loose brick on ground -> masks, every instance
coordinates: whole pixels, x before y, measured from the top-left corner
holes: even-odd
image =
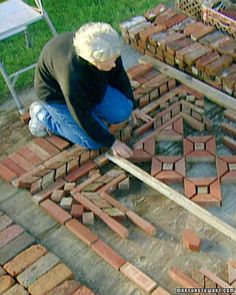
[[[74,204],[72,206],[71,213],[72,217],[76,218],[80,218],[82,215],[84,211],[84,207],[82,205]]]
[[[150,9],[144,13],[144,15],[148,20],[152,21],[160,14],[165,11],[166,7],[165,5],[161,3],[161,4],[158,5],[158,6],[151,9]]]
[[[60,189],[56,189],[52,192],[51,199],[51,200],[57,203],[60,203],[62,199],[65,195],[66,194],[64,190]]]
[[[16,176],[19,176],[25,173],[27,171],[19,166],[8,157],[4,159],[0,162],[7,167],[16,174],[18,175]]]
[[[39,295],[44,294],[57,286],[62,283],[66,280],[73,279],[74,276],[70,269],[63,264],[59,264],[56,266],[47,273],[38,279],[36,282],[29,286],[29,292],[35,295]]]
[[[56,221],[62,224],[64,224],[72,218],[70,214],[63,209],[61,208],[49,199],[42,202],[41,205]]]
[[[107,262],[116,269],[119,270],[126,262],[127,261],[123,258],[114,250],[107,244],[103,241],[99,239],[93,244],[92,245],[92,249]]]
[[[29,161],[34,165],[38,165],[42,163],[43,161],[44,160],[37,155],[37,154],[32,151],[26,146],[24,147],[22,147],[19,151],[18,149],[18,153],[28,160]]]
[[[154,290],[154,288],[158,285],[152,279],[142,272],[137,268],[133,265],[131,263],[127,262],[120,270],[124,275],[134,282],[146,292],[150,293],[150,292]]]
[[[25,269],[36,261],[41,257],[46,254],[47,251],[43,246],[39,245],[34,245],[29,248],[18,255],[12,260],[8,262],[8,263],[4,265],[4,269],[12,276],[16,276],[20,273],[24,271]]]
[[[171,268],[173,269],[169,270],[169,274],[170,278],[176,282],[178,284],[183,287],[188,288],[203,288],[203,286],[193,279],[187,275],[176,268]]]
[[[56,147],[60,150],[63,150],[70,146],[70,143],[67,141],[66,140],[54,135],[50,135],[52,136],[47,136],[45,139]]]
[[[20,284],[26,288],[27,288],[34,283],[41,277],[46,273],[53,268],[60,262],[59,258],[52,253],[47,253],[32,264],[21,273],[17,276],[17,279]]]
[[[73,200],[73,198],[71,197],[66,197],[62,198],[62,199],[60,203],[60,207],[68,211],[70,211],[72,206]]]
[[[90,246],[91,246],[91,244],[98,240],[98,236],[94,233],[88,228],[76,220],[74,219],[73,219],[66,223],[66,227],[75,235],[85,243]]]
[[[154,235],[156,234],[156,229],[152,224],[145,220],[141,217],[135,213],[131,211],[127,211],[129,212],[126,212],[127,217],[135,224],[139,227],[146,233],[153,236]]]
[[[118,222],[114,219],[112,218],[104,212],[102,212],[99,216],[103,222],[107,224],[108,228],[109,227],[120,236],[123,238],[127,238],[129,234],[129,232],[127,228]]]
[[[36,138],[35,137],[34,142],[47,152],[52,156],[56,155],[56,154],[60,153],[60,150],[53,145],[49,143],[46,139],[42,138]]]
[[[113,206],[122,212],[125,213],[128,211],[128,208],[127,208],[122,204],[119,202],[114,198],[108,194],[104,192],[100,194],[101,198],[105,199],[108,202]]]
[[[88,225],[93,225],[94,223],[94,213],[92,212],[84,212],[82,216],[82,218],[83,224]]]
[[[63,186],[64,188],[65,181],[62,179],[58,179],[51,185],[41,192],[33,196],[33,198],[32,198],[34,202],[39,203],[45,200],[50,197],[54,190],[61,189]]]
[[[200,251],[200,246],[201,242],[200,238],[199,238],[194,230],[190,229],[185,229],[183,235],[183,243],[186,248],[192,251]]]
[[[69,173],[65,178],[68,182],[73,182],[77,180],[82,176],[83,176],[87,173],[92,169],[96,167],[96,165],[94,161],[89,161],[82,166],[78,168],[77,168]]]

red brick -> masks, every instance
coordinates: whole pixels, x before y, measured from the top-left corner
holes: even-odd
[[[183,130],[184,132],[183,127],[183,119],[181,118],[177,120],[173,123],[174,129],[174,130],[181,134],[183,134]]]
[[[221,181],[221,183],[235,183],[236,181],[236,171],[229,171],[229,172],[222,176]]]
[[[205,66],[209,64],[219,58],[220,55],[216,52],[214,52],[216,51],[212,52],[200,58],[196,61],[196,67],[198,70],[203,72],[205,70]]]
[[[133,265],[131,263],[127,262],[120,270],[123,274],[135,283],[140,287],[146,292],[149,293],[153,291],[157,286],[156,282],[155,282],[149,277]]]
[[[216,145],[215,138],[213,138],[209,140],[206,142],[206,150],[210,153],[214,155],[216,155]]]
[[[172,17],[163,24],[167,27],[165,28],[170,28],[182,22],[186,19],[187,19],[187,16],[183,14],[180,14],[180,13]]]
[[[162,163],[155,157],[153,157],[152,160],[151,171],[151,175],[154,176],[160,172],[161,171]]]
[[[126,213],[128,210],[128,208],[127,208],[122,204],[119,202],[114,198],[108,194],[104,192],[105,193],[101,193],[100,197],[101,195],[101,199],[102,198],[112,205],[113,206],[122,212]]]
[[[31,285],[29,286],[28,290],[31,294],[38,295],[45,294],[62,283],[66,280],[73,279],[74,276],[70,269],[66,266],[61,263],[57,265],[52,269],[42,276],[35,282]]]
[[[99,239],[93,244],[92,245],[92,249],[107,262],[116,269],[119,270],[126,262],[127,261],[123,258],[107,244],[103,241]]]
[[[94,293],[89,289],[85,286],[81,286],[76,292],[71,295],[95,295],[95,293]]]
[[[82,165],[90,160],[90,152],[88,151],[86,151],[80,155],[80,164],[82,167]]]
[[[177,14],[175,10],[171,8],[166,9],[161,15],[160,15],[155,19],[154,23],[157,25],[163,25],[167,20],[171,18]]]
[[[103,213],[101,209],[96,206],[95,204],[85,197],[80,193],[76,192],[77,193],[73,193],[73,196],[75,200],[81,204],[86,208],[91,211],[96,215],[99,216]]]
[[[18,153],[14,153],[10,155],[9,158],[24,170],[28,171],[32,169],[34,166],[33,164],[24,158],[19,154]]]
[[[169,274],[170,278],[176,282],[178,284],[183,287],[188,288],[203,288],[203,286],[199,284],[199,283],[176,268],[171,268],[173,269],[169,270]]]
[[[184,176],[186,175],[185,159],[184,157],[183,157],[182,159],[178,160],[175,164],[175,171],[181,175]]]
[[[15,280],[11,277],[8,275],[4,275],[0,277],[0,294],[3,294],[4,293],[9,289],[15,284]]]
[[[194,96],[200,100],[203,100],[204,98],[204,94],[200,92],[190,88],[191,87],[189,87],[185,85],[181,85],[180,88],[182,91],[185,91],[189,94]]]
[[[27,147],[30,151],[31,149],[31,152],[35,153],[38,157],[45,161],[46,160],[47,160],[51,157],[50,154],[43,149],[39,146],[33,141],[31,142],[27,145]]]
[[[45,200],[50,197],[54,190],[60,189],[64,186],[65,182],[63,179],[58,179],[51,185],[44,190],[37,194],[33,196],[33,200],[37,203],[39,203]]]
[[[219,180],[217,180],[211,184],[210,187],[210,194],[214,197],[221,202],[222,202],[221,189],[220,183]]]
[[[131,211],[127,211],[126,214],[129,219],[135,224],[139,227],[146,233],[150,235],[155,235],[156,233],[156,228],[150,223],[139,216],[135,213]]]
[[[185,196],[190,199],[195,195],[196,195],[196,188],[195,184],[190,181],[189,180],[185,178],[184,181]]]
[[[129,79],[135,80],[137,78],[143,75],[152,69],[154,67],[150,64],[140,64],[138,65],[137,65],[133,67],[128,69],[127,73],[129,77]]]
[[[85,243],[89,246],[90,246],[99,239],[97,235],[94,233],[88,228],[82,224],[78,221],[74,219],[73,219],[66,223],[66,227],[75,235]]]
[[[36,138],[35,137],[34,142],[47,152],[52,156],[56,155],[56,154],[60,153],[60,150],[55,147],[55,146],[51,144],[46,140],[43,138]]]
[[[171,43],[167,45],[167,53],[168,53],[173,56],[175,56],[176,51],[186,47],[194,43],[193,42],[193,41],[187,38],[183,38],[183,39],[178,40]]]
[[[154,177],[161,181],[163,181],[163,182],[172,184],[173,183],[181,183],[183,180],[183,176],[182,176],[176,172],[174,171],[163,171],[159,173]]]
[[[228,167],[227,162],[218,157],[217,156],[216,161],[217,173],[219,178],[220,178],[228,172]]]
[[[212,49],[206,46],[201,45],[201,47],[197,48],[195,51],[188,53],[184,55],[184,62],[189,66],[193,66],[197,60],[203,56],[212,52]]]
[[[148,140],[144,142],[144,150],[151,155],[154,155],[155,153],[155,139],[153,138],[152,138],[148,139]]]
[[[32,184],[38,180],[38,177],[33,177],[29,174],[25,173],[27,174],[24,174],[18,178],[13,180],[12,183],[13,186],[17,188],[22,188],[31,189]]]
[[[92,169],[96,167],[96,165],[94,161],[90,161],[88,162],[82,166],[78,168],[77,168],[69,173],[65,178],[68,182],[73,182],[77,180],[82,176],[83,176],[87,173]]]
[[[82,216],[82,221],[84,225],[93,225],[94,223],[94,213],[92,212],[84,212]]]
[[[215,27],[213,26],[207,26],[205,25],[204,27],[199,30],[194,31],[191,35],[191,39],[195,41],[199,41],[198,40],[206,35],[208,35],[208,34],[213,32],[215,29]]]
[[[165,11],[166,7],[164,4],[160,4],[156,7],[151,9],[144,13],[145,18],[147,18],[147,19],[152,21],[160,14],[164,11]]]
[[[200,48],[201,48],[201,45],[197,43],[194,43],[190,45],[181,49],[177,50],[176,53],[175,59],[177,64],[184,61],[184,56],[189,53],[196,51]]]
[[[37,155],[37,154],[32,151],[26,146],[27,147],[24,147],[19,150],[18,151],[19,154],[29,161],[34,165],[38,165],[42,163],[43,161],[44,160]]]
[[[206,26],[201,22],[196,22],[191,24],[190,24],[185,27],[184,32],[185,35],[189,36],[195,32],[197,32],[203,29]]]
[[[18,225],[11,225],[0,232],[0,248],[1,248],[21,234],[24,231],[23,228]]]
[[[208,186],[212,183],[218,178],[214,177],[206,177],[204,178],[190,178],[189,180],[193,183],[198,186]]]
[[[84,207],[82,205],[74,204],[72,206],[71,213],[72,217],[76,218],[80,218],[82,215],[84,211]]]
[[[70,146],[70,143],[67,141],[66,140],[54,135],[50,136],[49,136],[45,138],[45,139],[56,147],[60,150],[63,150]]]
[[[194,230],[190,229],[185,229],[183,235],[183,243],[186,248],[192,251],[196,251],[198,252],[200,251],[200,247],[201,241],[199,237],[197,235]]]
[[[233,151],[235,151],[236,149],[236,141],[228,136],[224,136],[223,138],[223,142],[227,147]]]
[[[70,181],[69,183],[65,183],[64,187],[64,191],[69,192],[73,190],[74,188],[75,190],[76,185],[77,184],[73,182],[71,183]]]
[[[141,40],[144,40],[142,41],[147,42],[149,40],[150,36],[151,36],[156,33],[158,33],[165,30],[165,27],[163,26],[151,26],[145,29],[146,30],[141,31],[139,35]]]
[[[42,202],[41,205],[56,221],[62,224],[64,224],[71,219],[71,215],[63,209],[50,200],[49,199],[47,200]]]
[[[34,245],[22,252],[13,259],[6,264],[4,265],[4,269],[12,276],[16,276],[25,270],[25,269],[36,261],[46,253],[47,253],[47,250],[41,245]]]
[[[221,71],[229,67],[233,62],[233,58],[231,56],[227,55],[222,55],[221,57],[211,63],[207,65],[206,65],[205,69],[205,73],[209,76],[217,76],[220,72]]]
[[[121,224],[112,218],[108,215],[106,213],[102,212],[99,216],[103,222],[107,224],[108,228],[109,227],[120,236],[123,238],[127,238],[129,234],[129,233],[126,227],[125,227]]]
[[[236,113],[233,111],[229,110],[225,110],[223,114],[224,114],[224,117],[234,122],[236,122]]]
[[[191,200],[197,204],[204,207],[211,207],[215,206],[219,207],[221,206],[221,202],[215,198],[210,194],[196,194],[198,195],[194,196]]]
[[[25,173],[27,171],[19,166],[9,158],[6,158],[2,160],[1,163],[16,174],[18,175],[16,176],[19,176]]]
[[[126,177],[126,175],[127,174],[123,173],[119,175],[114,179],[108,183],[106,184],[97,191],[98,193],[109,192],[110,192],[116,189],[119,182],[123,181]]]
[[[158,287],[157,289],[153,291],[151,295],[171,295],[171,293],[170,293],[161,287]]]
[[[66,195],[66,192],[64,190],[60,189],[56,189],[52,192],[51,197],[51,199],[53,202],[60,203],[62,198]]]
[[[38,179],[37,181],[33,182],[30,188],[30,192],[32,196],[33,195],[39,193],[42,189],[42,179]]]
[[[75,291],[81,286],[79,282],[72,280],[68,280],[66,281],[60,285],[48,292],[47,295],[70,295],[74,294]]]
[[[12,219],[10,219],[7,215],[4,215],[0,216],[0,232],[6,228],[13,223]]]

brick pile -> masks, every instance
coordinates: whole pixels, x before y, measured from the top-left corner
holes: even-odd
[[[223,114],[224,116],[224,120],[221,126],[221,128],[226,134],[223,138],[223,142],[228,148],[234,152],[236,149],[236,112],[235,112],[231,110],[225,110]]]
[[[73,280],[74,276],[73,272],[56,256],[52,253],[47,251],[45,247],[39,244],[35,244],[34,238],[30,235],[20,226],[14,223],[8,216],[1,212],[0,213],[0,294],[9,295],[28,295],[26,294],[39,295],[45,294],[52,295],[56,294],[65,295],[74,295],[82,294],[93,295],[94,293],[85,286],[81,285],[78,281]]]
[[[205,24],[192,19],[172,8],[167,8],[162,4],[145,13],[144,16],[138,16],[124,22],[120,26],[121,32],[124,40],[140,52],[146,55],[156,58],[192,75],[202,80],[216,88],[224,91],[232,96],[236,97],[236,69],[235,58],[236,40],[211,26]]]
[[[232,260],[228,262],[228,279],[227,277],[228,282],[225,281],[207,269],[203,268],[199,269],[198,272],[201,276],[201,282],[199,282],[180,270],[176,268],[173,268],[169,270],[169,274],[170,278],[178,284],[178,288],[180,286],[184,288],[219,288],[223,289],[226,288],[228,294],[235,294],[234,291],[236,286],[235,267],[235,261]]]

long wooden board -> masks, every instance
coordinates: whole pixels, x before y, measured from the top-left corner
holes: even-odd
[[[148,56],[144,56],[139,58],[139,63],[149,63],[153,65],[156,69],[165,74],[175,79],[189,87],[204,94],[208,99],[222,107],[229,108],[235,110],[236,110],[236,98],[233,98],[233,97],[222,92],[187,74],[177,69],[158,60]]]
[[[236,229],[218,218],[190,200],[167,185],[153,177],[143,170],[129,161],[125,159],[120,157],[114,156],[110,153],[106,152],[106,157],[111,161],[133,175],[140,180],[161,193],[199,218],[213,227],[217,230],[230,238],[236,242]]]

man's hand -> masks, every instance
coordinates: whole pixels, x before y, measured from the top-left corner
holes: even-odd
[[[145,122],[150,122],[154,120],[148,115],[146,114],[141,110],[137,109],[133,111],[131,116],[134,124],[136,124],[138,119],[140,119],[144,121]]]
[[[116,140],[112,146],[111,149],[112,150],[114,155],[117,156],[123,157],[124,158],[128,158],[132,156],[133,154],[133,152],[131,148],[130,148],[124,143],[118,140]]]

